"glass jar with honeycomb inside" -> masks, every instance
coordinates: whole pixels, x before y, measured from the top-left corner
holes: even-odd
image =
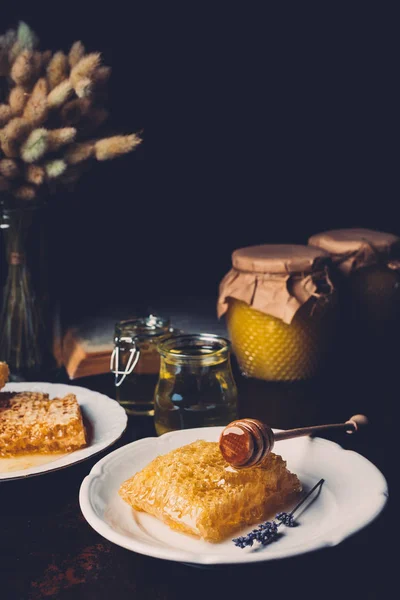
[[[176,336],[162,342],[158,347],[161,359],[160,373],[154,396],[155,413],[154,417],[155,427],[158,435],[175,430],[197,427],[226,425],[237,417],[237,389],[232,373],[230,361],[230,342],[224,338],[213,334],[188,334]]]
[[[260,245],[235,250],[232,255],[232,269],[221,282],[218,304],[218,316],[225,314],[233,349],[242,374],[248,377],[269,381],[294,381],[307,380],[315,376],[323,366],[332,345],[336,315],[336,295],[330,277],[330,259],[328,254],[320,249],[297,245]]]
[[[400,333],[400,237],[389,233],[360,228],[333,230],[313,235],[309,240],[309,245],[329,252],[337,272],[338,284],[340,288],[340,303],[342,328],[346,343],[346,352],[352,354],[351,363],[357,362],[363,371],[368,366],[386,365],[385,372],[389,361],[396,357],[393,348],[397,346]]]

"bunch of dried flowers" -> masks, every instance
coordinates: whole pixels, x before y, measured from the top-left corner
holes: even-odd
[[[45,363],[49,345],[45,321],[48,316],[46,294],[35,289],[32,280],[28,254],[31,227],[37,211],[33,210],[42,205],[49,191],[58,190],[60,186],[72,186],[93,162],[109,160],[132,151],[142,141],[136,134],[101,137],[98,133],[109,115],[105,106],[111,68],[102,64],[100,54],[96,52],[87,53],[81,41],[74,42],[68,53],[38,50],[38,38],[28,25],[22,22],[17,27],[0,36],[0,228],[4,237],[8,271],[3,291],[0,315],[0,359],[8,363],[13,374],[37,372]]]
[[[34,201],[55,184],[71,184],[78,180],[92,160],[102,161],[111,159],[132,151],[141,141],[137,134],[118,135],[102,138],[98,136],[98,131],[108,118],[108,112],[105,106],[107,87],[112,68],[102,64],[100,53],[94,52],[87,53],[81,41],[74,42],[67,55],[62,51],[38,51],[38,38],[26,23],[20,22],[17,30],[10,30],[0,37],[0,192],[7,192],[18,201]]]

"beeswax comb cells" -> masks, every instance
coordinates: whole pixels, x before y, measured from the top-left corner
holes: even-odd
[[[250,469],[237,470],[227,464],[222,456],[217,442],[196,441],[156,458],[142,470],[123,483],[119,492],[122,498],[136,510],[146,512],[156,517],[175,530],[214,542],[222,540],[243,526],[257,523],[264,520],[286,504],[302,487],[296,475],[287,470],[285,460],[271,452],[261,466]]]

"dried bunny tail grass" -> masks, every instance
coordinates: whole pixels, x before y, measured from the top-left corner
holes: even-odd
[[[12,88],[10,92],[8,101],[13,115],[16,116],[20,116],[23,111],[29,96],[29,94],[25,91],[24,87],[17,85]]]
[[[30,50],[34,50],[38,44],[39,40],[37,36],[33,30],[29,26],[29,25],[22,21],[20,21],[18,26],[17,33],[17,39],[22,49]]]
[[[89,141],[76,144],[74,144],[69,148],[67,150],[64,156],[64,158],[69,165],[75,165],[83,162],[89,159],[94,156],[95,146],[95,142]]]
[[[82,98],[87,96],[91,91],[92,81],[96,70],[100,65],[100,61],[101,57],[100,53],[92,53],[83,57],[72,69],[70,75],[70,81],[78,96]]]
[[[33,52],[29,50],[24,50],[17,56],[12,66],[10,74],[11,78],[17,85],[26,86],[30,83],[34,75],[34,63]]]
[[[9,191],[11,187],[11,184],[9,180],[1,175],[0,176],[0,192],[2,192]]]
[[[21,156],[24,161],[28,163],[36,162],[38,160],[45,154],[48,148],[48,131],[43,128],[39,128],[31,132],[31,133],[21,148]]]
[[[35,126],[42,124],[45,119],[46,119],[48,110],[47,101],[47,94],[48,90],[46,78],[42,78],[37,81],[28,100],[23,113],[23,117],[30,121]]]
[[[56,86],[49,94],[47,98],[47,101],[49,108],[54,108],[58,107],[62,105],[69,99],[73,92],[73,88],[68,78]]]
[[[95,153],[96,159],[100,161],[112,159],[132,151],[136,146],[140,144],[142,140],[135,134],[129,135],[121,135],[103,139],[96,142],[95,145]]]
[[[12,116],[12,111],[9,105],[4,104],[0,104],[0,127],[2,127],[8,123]]]
[[[66,56],[62,51],[59,51],[54,54],[49,63],[47,67],[47,78],[50,90],[54,89],[57,85],[61,83],[64,79],[68,78],[68,60]]]
[[[17,31],[13,29],[8,29],[4,34],[0,35],[0,48],[3,49],[8,52],[14,44],[17,38]]]
[[[72,44],[68,57],[69,64],[72,70],[72,68],[82,59],[85,54],[85,48],[81,41],[77,41]]]
[[[75,86],[75,92],[79,99],[80,98],[88,98],[92,93],[93,89],[93,85],[92,81],[88,78],[83,78],[79,80]]]
[[[76,128],[70,127],[67,127],[48,131],[48,147],[49,151],[55,151],[64,145],[74,142],[77,132]]]
[[[30,128],[29,122],[25,119],[21,117],[16,117],[11,119],[8,123],[3,129],[1,133],[1,139],[8,139],[14,141],[20,141],[26,135]]]
[[[38,51],[35,51],[33,55],[33,62],[34,68],[35,78],[37,78],[41,75],[44,70],[42,59],[42,53]]]
[[[52,51],[50,50],[46,50],[41,53],[41,58],[42,68],[45,69],[46,69],[52,57]]]
[[[24,174],[26,182],[39,186],[44,182],[45,176],[45,172],[44,168],[38,165],[31,164],[26,166]]]
[[[92,79],[94,74],[96,70],[100,65],[101,56],[100,53],[90,53],[82,58],[72,69],[71,72],[70,77],[72,85],[75,86],[78,81],[82,79],[87,77]]]
[[[34,200],[37,194],[35,189],[31,186],[27,185],[22,185],[12,191],[13,194],[17,199],[25,201],[30,201]]]
[[[18,165],[16,161],[10,158],[0,159],[0,174],[8,179],[14,179],[20,176],[20,170]]]
[[[65,125],[72,126],[78,124],[81,119],[88,111],[91,105],[89,99],[82,99],[78,98],[68,102],[62,107],[61,112],[61,119]]]
[[[11,119],[8,123],[3,129],[1,133],[2,139],[9,139],[13,141],[20,141],[26,135],[30,128],[29,122],[25,119],[21,117],[16,117]]]
[[[95,72],[93,77],[96,88],[98,86],[100,87],[105,85],[108,81],[111,75],[112,70],[111,67],[107,66],[100,66]]]
[[[14,29],[10,29],[6,31],[6,33],[0,36],[0,76],[7,76],[9,72],[10,64],[9,55],[11,49],[15,43],[17,38],[17,33]]]
[[[0,136],[1,147],[5,155],[10,158],[13,158],[19,156],[19,145],[24,136],[27,135],[31,127],[30,123],[25,119],[19,117],[11,119],[2,130]]]
[[[61,159],[54,159],[56,160],[49,161],[44,165],[45,171],[48,178],[53,179],[60,177],[67,169],[67,165],[65,161]]]
[[[8,59],[9,65],[12,65],[17,57],[21,52],[21,46],[19,41],[15,40],[14,44],[9,48],[8,55]]]

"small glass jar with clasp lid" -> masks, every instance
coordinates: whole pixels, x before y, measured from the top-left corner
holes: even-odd
[[[171,431],[197,427],[226,425],[237,417],[237,388],[231,371],[230,356],[231,349],[230,342],[224,338],[213,334],[189,334],[176,336],[159,343],[159,350],[161,361],[159,377],[154,396],[155,414],[155,427],[158,435]]]
[[[170,319],[158,316],[150,315],[146,317],[141,317],[118,322],[115,327],[114,349],[111,358],[110,370],[115,374],[116,399],[125,409],[128,415],[143,415],[152,416],[154,412],[153,398],[160,367],[160,356],[158,350],[159,343],[173,335],[173,330],[170,326]]]

